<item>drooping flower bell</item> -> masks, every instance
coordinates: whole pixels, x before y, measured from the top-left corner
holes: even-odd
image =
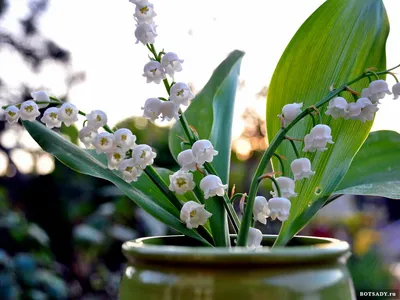
[[[315,172],[311,170],[311,163],[309,159],[307,158],[300,158],[292,161],[291,165],[291,169],[294,176],[294,181],[300,180],[304,178],[308,178],[313,175],[315,174]]]
[[[114,135],[110,133],[106,132],[102,132],[97,134],[95,138],[94,137],[93,146],[95,147],[97,155],[98,154],[103,153],[107,153],[111,152],[115,150]]]
[[[192,151],[194,159],[198,165],[202,165],[206,162],[211,162],[213,161],[213,157],[217,155],[218,151],[214,150],[212,143],[208,140],[202,139],[204,140],[199,140],[194,143],[192,147]]]
[[[293,121],[297,116],[301,114],[302,110],[301,109],[303,105],[303,103],[291,103],[293,104],[288,104],[283,107],[282,110],[282,114],[279,116],[283,117],[284,123],[284,127],[285,127]]]
[[[187,192],[187,191],[191,191],[195,187],[195,183],[193,180],[193,174],[180,170],[169,176],[170,182],[169,189],[174,192],[181,195]]]
[[[153,19],[157,14],[155,13],[153,4],[150,3],[146,1],[142,1],[136,4],[136,6],[134,16],[137,19],[138,23],[147,23],[151,24],[153,23]]]
[[[107,116],[105,112],[101,110],[94,110],[90,113],[86,115],[87,122],[87,126],[97,129],[106,125],[108,120]]]
[[[173,85],[170,90],[170,100],[176,104],[177,105],[182,105],[180,104],[187,106],[189,105],[189,101],[193,99],[195,95],[191,92],[190,88],[187,84],[180,82],[178,82]]]
[[[372,121],[375,115],[375,113],[380,109],[377,107],[377,103],[372,103],[370,99],[366,98],[359,98],[356,103],[357,108],[357,112],[361,111],[357,114],[354,113],[351,117],[350,115],[350,119],[356,120],[360,120],[364,123],[367,121]]]
[[[329,115],[334,119],[336,119],[340,117],[345,117],[347,112],[348,107],[348,103],[345,98],[341,97],[336,97],[331,100],[330,101],[328,105],[327,110],[324,114]]]
[[[267,222],[267,218],[269,217],[270,211],[268,204],[268,202],[265,197],[261,196],[256,196],[255,199],[253,210],[253,216],[254,220],[258,221],[263,224],[265,225]]]
[[[21,105],[20,112],[19,110],[21,120],[34,121],[40,114],[37,104],[33,101],[31,100],[30,100],[23,102]]]
[[[85,146],[87,148],[89,148],[92,144],[93,143],[95,138],[97,135],[98,134],[97,129],[87,126],[85,126],[79,131],[78,136],[80,140]]]
[[[207,199],[210,197],[216,196],[217,195],[222,197],[224,195],[225,191],[228,187],[227,183],[224,185],[219,177],[215,175],[206,175],[200,182],[200,187],[201,189],[204,193],[204,198]]]
[[[140,42],[144,45],[147,44],[153,44],[155,43],[155,39],[157,36],[155,25],[146,23],[136,24],[135,36],[137,39],[136,44]]]
[[[46,109],[41,119],[41,122],[45,123],[48,128],[59,127],[61,127],[61,121],[59,120],[59,116],[60,112],[59,108],[53,107],[49,107],[51,108]]]
[[[192,149],[188,149],[179,153],[177,157],[178,162],[181,167],[182,170],[185,171],[195,171],[197,170],[196,166],[196,162],[193,155]],[[198,166],[199,168],[202,166]]]
[[[331,144],[335,143],[332,140],[331,132],[331,128],[328,126],[323,124],[319,124],[317,125],[311,129],[310,133],[305,136],[304,139],[305,146],[303,150],[304,152],[308,152],[323,151],[327,149],[326,147],[327,143]]]
[[[393,99],[395,100],[399,98],[400,96],[400,84],[399,82],[395,84],[394,84],[392,88],[392,92],[394,97]]]
[[[163,101],[161,104],[160,109],[161,117],[161,121],[167,120],[168,121],[174,119],[178,120],[179,118],[178,110],[178,106],[174,103],[170,101]]]
[[[10,124],[12,124],[19,121],[20,116],[20,111],[16,106],[12,105],[10,106],[9,106],[5,109],[5,113],[6,119]]]
[[[384,98],[386,94],[390,95],[391,93],[388,87],[388,85],[386,81],[382,80],[376,80],[371,82],[368,88],[369,89],[370,97],[371,102],[375,103]]]
[[[125,154],[126,152],[120,148],[114,148],[116,149],[111,152],[107,153],[108,164],[108,168],[111,170],[118,170],[119,168],[120,163],[125,159]]]
[[[355,102],[351,102],[350,104],[349,102],[348,110],[344,118],[347,119],[356,119],[360,114],[362,109],[359,103]]]
[[[257,250],[262,248],[261,242],[262,242],[263,237],[262,232],[258,229],[251,227],[249,228],[249,232],[247,244],[247,249],[252,250]]]
[[[50,102],[50,98],[46,91],[37,91],[31,93],[31,96],[35,102],[45,102]],[[42,103],[38,104],[38,103],[37,104],[39,108],[39,109],[44,108],[45,108],[50,104],[48,103]]]
[[[287,177],[282,176],[275,179],[277,182],[279,186],[281,194],[281,196],[285,198],[289,198],[296,197],[297,195],[294,190],[295,188],[295,183],[292,179]],[[272,186],[274,190],[270,192],[273,197],[277,197],[279,196],[274,182],[273,181]]]
[[[65,103],[60,107],[60,111],[59,118],[66,126],[69,126],[75,122],[78,121],[78,110],[75,105],[74,105],[70,103]]]
[[[134,159],[124,159],[119,165],[119,170],[121,173],[124,180],[129,183],[132,182],[136,182],[143,172],[143,170],[139,168],[137,168]]]
[[[270,211],[270,216],[273,221],[277,218],[282,222],[286,221],[289,215],[290,210],[291,206],[291,203],[289,199],[282,197],[274,197],[269,200],[268,203]]]
[[[174,72],[178,72],[182,71],[182,68],[181,63],[183,63],[185,61],[180,59],[179,58],[177,54],[172,52],[169,52],[164,54],[161,60],[161,63],[165,70],[168,75],[172,77],[174,76]]]
[[[134,148],[132,156],[135,161],[136,165],[143,169],[147,167],[145,166],[152,165],[154,162],[154,158],[156,157],[156,153],[152,151],[152,149],[149,145],[145,144],[142,144],[138,145]]]
[[[185,222],[187,228],[189,229],[198,228],[198,226],[203,225],[207,222],[207,221],[212,215],[211,213],[206,210],[205,211],[204,205],[202,205],[194,201],[187,201],[183,206],[180,213],[180,217],[181,221]]]
[[[160,116],[161,110],[162,101],[160,99],[156,98],[148,98],[145,103],[144,105],[145,106],[141,108],[143,111],[143,117],[147,119],[149,119],[153,122]]]
[[[144,67],[144,72],[142,76],[147,78],[146,82],[149,83],[153,82],[157,84],[159,84],[162,80],[166,78],[165,71],[161,64],[157,61],[149,61]]]
[[[136,146],[135,142],[136,140],[136,136],[132,134],[132,133],[129,129],[125,128],[122,128],[117,130],[114,134],[114,140],[116,144],[116,146],[119,146],[122,150],[126,151],[130,149],[132,149]]]

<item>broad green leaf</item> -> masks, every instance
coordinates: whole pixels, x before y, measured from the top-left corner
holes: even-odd
[[[296,102],[303,103],[303,108],[311,106],[328,94],[330,85],[339,86],[360,75],[367,67],[375,67],[379,70],[385,70],[385,44],[389,30],[389,26],[384,6],[381,0],[328,0],[302,25],[287,47],[278,64],[269,87],[267,106],[267,126],[268,138],[270,142],[281,127],[277,116],[285,104]],[[309,158],[316,173],[312,178],[296,182],[297,197],[293,199],[290,217],[282,226],[278,244],[282,245],[288,242],[311,218],[297,218],[301,215],[305,216],[315,201],[329,197],[347,172],[353,158],[368,135],[373,122],[362,123],[356,120],[333,119],[325,114],[326,106],[321,109],[323,122],[331,127],[334,144],[328,146],[328,150],[321,153],[307,153],[301,152],[301,156]],[[291,129],[288,135],[297,138],[303,138],[312,128],[312,120],[308,116]],[[287,158],[285,168],[290,171],[289,164],[295,157],[289,142],[284,141],[277,152]],[[365,79],[351,86],[358,91],[368,85],[369,80]],[[342,94],[349,101],[354,101],[348,92]],[[273,166],[275,170],[280,170],[274,159]],[[297,142],[299,149],[304,148],[303,144]]]
[[[393,131],[377,131],[370,134],[352,162],[346,175],[335,190],[335,194],[372,195],[396,199],[400,199],[400,134]]]
[[[237,87],[241,61],[244,53],[236,50],[231,53],[216,69],[208,82],[202,90],[194,99],[190,106],[184,113],[190,125],[194,127],[198,133],[200,139],[207,139],[211,141],[215,148],[219,153],[212,163],[223,183],[228,183],[230,162],[231,144],[231,135],[233,114],[235,97]],[[226,230],[226,213],[221,199],[217,197],[206,202],[207,208],[213,215],[210,222],[213,235],[217,245],[223,245],[229,238]],[[177,136],[186,137],[178,121],[171,130],[169,138],[169,144],[171,152],[175,158],[182,151],[181,144],[182,140]]]
[[[208,244],[201,236],[194,231],[187,229],[185,225],[179,220],[179,212],[160,191],[158,191],[145,174],[141,176],[137,183],[129,184],[112,171],[108,169],[106,165],[88,152],[67,141],[61,136],[38,122],[30,122],[24,121],[24,126],[39,145],[46,151],[52,154],[61,162],[70,168],[81,173],[110,181],[122,191],[140,207],[147,212],[160,221],[183,234],[199,240]]]

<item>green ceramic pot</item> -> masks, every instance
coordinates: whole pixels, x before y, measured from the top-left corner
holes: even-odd
[[[199,246],[191,239],[181,236],[170,236],[143,238],[123,243],[123,252],[128,260],[128,265],[123,275],[120,288],[120,300],[231,300],[235,299],[254,300],[292,300],[296,299],[309,300],[345,300],[356,299],[348,270],[345,263],[349,253],[349,245],[345,242],[333,239],[299,236],[294,238],[287,247],[271,249],[267,247],[272,245],[277,236],[265,235],[263,241],[264,247],[260,250],[253,252],[237,248],[212,248]],[[236,238],[232,235],[232,241]]]

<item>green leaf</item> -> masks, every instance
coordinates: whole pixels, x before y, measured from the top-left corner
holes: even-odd
[[[241,61],[244,53],[236,50],[231,53],[216,69],[208,82],[200,93],[195,98],[189,107],[184,113],[189,124],[195,128],[200,138],[210,140],[219,153],[212,163],[223,183],[228,183],[229,176],[231,145],[231,135],[235,96],[237,87]],[[206,203],[207,208],[213,215],[210,219],[210,223],[214,238],[217,245],[224,245],[229,238],[227,232],[226,213],[223,204],[223,199],[216,197],[216,201],[209,199]],[[182,140],[177,136],[186,137],[179,123],[177,122],[171,130],[169,137],[169,144],[171,152],[175,158],[182,151],[181,144]]]
[[[144,173],[137,183],[129,184],[108,168],[103,162],[86,151],[67,141],[60,135],[47,128],[39,122],[32,122],[24,121],[24,126],[39,145],[46,151],[52,154],[61,162],[70,168],[80,173],[107,180],[113,183],[140,207],[147,212],[160,221],[183,234],[199,240],[208,244],[196,231],[187,229],[185,225],[179,220],[179,212],[160,191],[159,191]]]
[[[287,47],[278,64],[269,87],[267,106],[267,132],[270,143],[280,128],[280,123],[277,117],[285,103],[303,102],[303,108],[311,106],[328,94],[330,85],[340,86],[362,74],[367,67],[375,67],[379,70],[385,70],[385,44],[389,30],[389,26],[384,6],[381,0],[328,0],[302,25]],[[307,218],[299,218],[319,199],[329,197],[347,172],[353,158],[368,135],[373,122],[362,123],[356,120],[333,119],[325,114],[326,106],[320,109],[324,124],[331,126],[334,144],[328,146],[328,150],[321,153],[307,153],[301,152],[300,156],[309,158],[316,173],[313,177],[296,182],[297,197],[293,199],[289,219],[283,224],[277,244],[284,245],[311,219],[312,215]],[[297,138],[303,138],[312,128],[312,120],[308,116],[291,129],[288,135]],[[289,159],[285,163],[285,169],[290,171],[289,164],[296,157],[288,141],[284,141],[277,152]],[[368,85],[368,80],[364,79],[351,86],[358,91]],[[354,101],[349,93],[341,93],[350,101]],[[279,166],[274,159],[273,166],[275,170],[279,170]],[[297,143],[300,150],[305,146],[301,143]]]
[[[379,196],[396,199],[400,199],[400,134],[393,131],[379,131],[371,133],[353,160],[347,173],[335,191],[335,194],[370,195]]]

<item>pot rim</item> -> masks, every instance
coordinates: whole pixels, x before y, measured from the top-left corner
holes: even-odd
[[[170,263],[191,264],[216,264],[220,265],[233,264],[238,265],[242,264],[249,265],[264,265],[279,264],[277,265],[309,262],[307,263],[327,262],[344,261],[350,256],[350,248],[348,243],[336,239],[305,236],[294,236],[293,242],[301,245],[274,248],[264,247],[255,251],[249,251],[244,247],[222,248],[217,248],[194,246],[180,246],[156,244],[162,241],[172,242],[175,241],[181,241],[188,238],[182,235],[171,235],[167,236],[159,236],[139,238],[134,240],[125,242],[122,246],[123,252],[128,261],[138,263],[161,263],[166,264]],[[278,235],[263,235],[263,244],[272,244]],[[236,238],[236,235],[231,235],[232,240]]]

